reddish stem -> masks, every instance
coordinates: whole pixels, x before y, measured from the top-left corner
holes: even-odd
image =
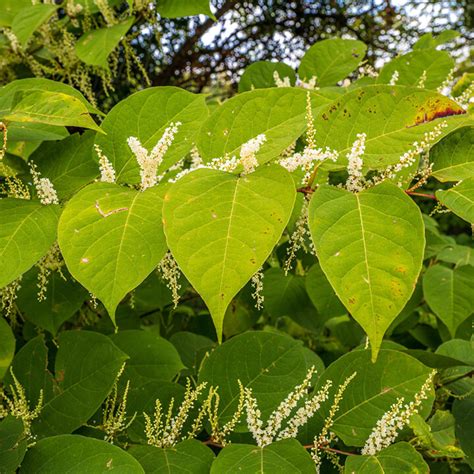
[[[435,200],[437,200],[437,197],[434,195],[433,194],[421,193],[410,191],[405,191],[407,195],[423,197]]]

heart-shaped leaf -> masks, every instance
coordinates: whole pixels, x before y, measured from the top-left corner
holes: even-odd
[[[289,173],[278,165],[261,168],[249,175],[239,176],[217,170],[201,169],[187,175],[172,185],[165,197],[163,212],[165,231],[168,244],[183,273],[203,298],[209,309],[220,340],[225,312],[231,300],[258,270],[265,261],[278,241],[290,217],[296,194],[294,183]]]
[[[0,199],[0,220],[1,224],[0,237],[0,260],[2,264],[2,270],[0,274],[0,288],[9,284],[34,265],[39,259],[45,255],[56,239],[57,225],[60,211],[59,206],[44,206],[38,201],[9,198]]]
[[[96,183],[88,186],[76,194],[67,204],[59,222],[58,240],[63,255],[72,276],[103,302],[110,316],[114,321],[116,307],[126,294],[140,284],[158,264],[167,250],[161,220],[162,197],[167,187],[155,187],[142,192],[109,183]]]
[[[316,190],[310,203],[309,222],[311,232],[321,266],[339,298],[368,335],[371,343],[372,357],[376,358],[384,333],[409,299],[414,290],[416,281],[421,269],[425,242],[423,221],[419,209],[400,188],[388,182],[384,182],[379,185],[355,194],[342,189],[325,185]]]

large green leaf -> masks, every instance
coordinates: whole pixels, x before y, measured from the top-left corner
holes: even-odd
[[[172,123],[182,122],[172,144],[166,153],[163,163],[158,169],[158,175],[184,157],[190,150],[203,121],[207,118],[208,112],[204,95],[197,95],[175,87],[154,87],[136,93],[121,101],[110,111],[102,124],[103,129],[107,135],[98,135],[96,141],[116,169],[117,182],[138,183],[140,179],[139,168],[135,157],[127,144],[127,139],[132,136],[137,137],[145,148],[151,150],[157,143],[168,126]]]
[[[223,474],[239,472],[257,474],[286,474],[290,473],[313,474],[315,471],[314,463],[310,455],[302,445],[297,441],[293,439],[288,439],[273,443],[262,448],[253,445],[241,444],[232,444],[224,448],[219,454],[217,458],[212,465],[211,474]]]
[[[428,467],[421,454],[417,452],[415,448],[408,443],[404,442],[399,442],[382,450],[374,456],[348,456],[346,460],[344,473],[348,474],[359,473],[383,474],[406,473],[427,474],[430,472]]]
[[[306,128],[305,110],[306,106],[306,92],[298,88],[270,88],[256,90],[240,94],[228,100],[214,111],[204,124],[198,138],[198,147],[205,161],[228,154],[229,156],[238,155],[241,145],[260,134],[265,134],[266,140],[256,155],[259,162],[264,163],[276,157],[299,138]],[[314,112],[323,105],[330,103],[331,99],[319,92],[311,92],[311,99]]]
[[[2,472],[9,474],[15,472],[21,463],[27,449],[27,441],[24,435],[24,426],[22,420],[9,415],[0,422],[0,464]]]
[[[265,261],[278,241],[290,217],[296,194],[293,180],[288,172],[278,165],[261,167],[255,172],[241,177],[217,170],[201,169],[187,175],[171,186],[165,197],[163,212],[165,231],[168,244],[183,273],[205,301],[211,313],[219,339],[221,338],[224,315],[231,300],[259,269]]]
[[[471,224],[474,223],[474,177],[471,177],[462,181],[455,186],[447,190],[440,190],[435,193],[440,202],[457,215]]]
[[[426,301],[430,307],[445,325],[448,329],[452,337],[454,337],[457,329],[460,324],[474,312],[474,291],[473,287],[474,277],[474,267],[469,265],[459,267],[452,269],[439,264],[430,267],[425,274],[423,278],[423,290]]]
[[[470,119],[462,108],[450,99],[436,92],[405,86],[372,85],[357,89],[345,94],[331,104],[321,109],[315,119],[315,127],[317,131],[316,141],[319,146],[332,148],[339,152],[338,166],[346,168],[348,154],[358,133],[367,133],[366,148],[363,157],[364,165],[373,168],[384,168],[390,164],[396,163],[404,153],[413,148],[413,143],[422,141],[425,133],[433,130],[444,119],[449,125],[441,130],[438,140],[456,128],[468,123]]]
[[[459,440],[459,444],[466,455],[467,461],[472,468],[474,468],[474,425],[472,421],[474,418],[474,398],[472,395],[468,398],[464,399],[456,399],[453,404],[453,413],[456,423],[455,430],[456,436]]]
[[[0,199],[0,220],[2,224],[0,228],[0,260],[2,264],[2,271],[0,275],[0,288],[12,282],[30,268],[42,257],[46,254],[56,238],[58,217],[59,217],[59,206],[44,206],[38,201],[33,201],[10,198]]]
[[[99,333],[86,331],[67,331],[61,333],[58,339],[58,351],[55,363],[55,377],[57,381],[57,391],[45,404],[38,419],[33,424],[33,432],[40,437],[45,437],[60,434],[67,434],[72,432],[88,421],[100,406],[110,391],[127,356],[114,345],[108,337]]]
[[[433,176],[442,181],[459,181],[474,176],[474,127],[464,127],[445,137],[430,150],[430,160],[433,164]]]
[[[57,272],[53,272],[49,277],[46,285],[45,299],[38,302],[38,269],[34,268],[25,274],[22,279],[20,288],[17,294],[17,305],[25,318],[40,328],[44,329],[55,335],[62,324],[77,312],[85,301],[90,297],[85,289],[72,279],[71,275],[63,267],[62,272],[64,278]]]
[[[166,245],[161,222],[162,196],[166,188],[155,187],[142,192],[109,183],[94,183],[81,190],[68,202],[59,222],[58,233],[58,242],[72,276],[103,302],[110,316],[114,320],[116,307],[126,294],[140,284],[158,264],[166,252]]]
[[[2,0],[2,7],[0,11],[0,26],[11,26],[13,20],[16,15],[23,9],[27,8],[31,8],[31,0]]]
[[[13,359],[15,351],[16,341],[14,335],[10,326],[4,317],[0,317],[0,339],[1,343],[0,348],[0,381],[4,377]]]
[[[423,87],[427,89],[435,89],[441,85],[454,67],[454,61],[447,51],[439,51],[435,49],[422,49],[410,52],[402,56],[400,56],[385,64],[381,70],[377,79],[378,83],[385,84],[389,83],[396,70],[398,75],[397,85],[416,86],[419,84],[420,78],[423,82],[422,76],[425,75],[426,79]]]
[[[108,57],[117,46],[134,22],[134,17],[128,19],[115,25],[91,30],[83,34],[78,40],[75,46],[76,53],[79,58],[88,65],[97,66],[108,69]]]
[[[388,182],[384,182],[379,185],[355,194],[342,189],[325,185],[316,190],[311,201],[309,211],[309,225],[320,263],[323,270],[339,298],[368,335],[371,343],[372,355],[375,359],[385,332],[411,296],[422,265],[425,240],[423,223],[419,209],[400,188]]]
[[[22,46],[25,48],[29,40],[37,29],[49,19],[57,9],[57,6],[53,4],[37,4],[35,5],[31,5],[27,8],[22,9],[13,19],[11,27],[13,32]]]
[[[199,382],[207,382],[209,386],[219,387],[220,402],[219,411],[219,420],[222,426],[230,420],[237,406],[240,392],[238,383],[239,379],[243,386],[251,388],[256,398],[264,420],[268,418],[270,414],[291,391],[294,387],[302,382],[306,375],[308,369],[313,365],[321,367],[317,357],[307,360],[305,350],[299,342],[286,336],[268,332],[246,332],[231,339],[215,349],[203,362],[199,374]]]
[[[145,472],[137,460],[125,451],[118,447],[101,440],[77,435],[70,435],[66,434],[43,439],[35,443],[28,451],[24,459],[20,470],[21,474],[39,474],[64,473],[73,474],[114,472],[126,474],[141,474]]]
[[[68,198],[82,187],[91,182],[99,175],[99,168],[92,156],[92,151],[95,135],[93,132],[87,132],[81,135],[74,134],[65,139],[58,142],[44,143],[31,155],[30,159],[34,161],[42,175],[48,177],[53,184],[60,199]]]
[[[152,446],[140,445],[132,446],[128,452],[138,460],[147,474],[208,474],[215,456],[211,449],[206,446],[199,441],[192,439],[179,443],[171,448],[159,448]]]
[[[187,0],[160,0],[157,6],[157,10],[162,18],[175,18],[198,15],[202,14],[214,18],[210,8],[210,4],[209,0],[195,0],[191,1]]]
[[[355,40],[334,38],[318,42],[308,49],[302,59],[298,72],[301,79],[309,80],[316,75],[318,85],[322,87],[335,85],[339,81],[343,79],[356,69],[363,59],[367,50],[367,46],[360,41]]]
[[[316,390],[324,386],[327,380],[333,381],[328,400],[324,402],[307,430],[311,437],[320,430],[333,405],[333,398],[340,385],[356,371],[357,374],[347,387],[334,420],[332,431],[349,446],[363,446],[378,421],[400,397],[404,397],[405,404],[412,401],[427,379],[431,370],[413,357],[398,351],[382,349],[375,364],[371,362],[369,350],[357,350],[344,355],[331,364],[322,375],[317,383]],[[434,393],[431,388],[428,393],[428,399],[424,403],[420,412],[423,416],[429,415]]]
[[[33,90],[29,92],[18,92],[15,96],[10,110],[5,111],[1,111],[0,116],[5,122],[38,123],[60,126],[72,126],[86,128],[102,132],[102,131],[89,114],[87,108],[81,100],[71,95],[62,93],[38,90]]]
[[[274,73],[277,72],[281,80],[288,78],[292,87],[296,81],[296,75],[293,68],[284,63],[268,61],[259,61],[252,64],[246,68],[239,82],[239,93],[262,88],[276,87]]]

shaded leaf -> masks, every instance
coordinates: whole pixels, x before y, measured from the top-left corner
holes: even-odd
[[[13,359],[15,351],[16,341],[14,335],[10,326],[5,318],[0,317],[0,339],[1,343],[0,348],[0,381],[4,377],[8,370]]]
[[[57,6],[53,4],[37,4],[35,5],[31,5],[27,8],[23,8],[13,19],[11,27],[12,31],[22,46],[25,48],[29,40],[37,29],[49,19],[57,9]]]
[[[246,68],[239,82],[239,93],[262,88],[276,87],[274,74],[276,72],[282,81],[288,78],[291,86],[294,86],[296,79],[296,75],[293,68],[284,63],[268,61],[259,61],[252,64]]]
[[[455,186],[447,190],[440,190],[436,192],[436,196],[440,202],[457,215],[471,224],[474,223],[474,177],[471,177],[462,181]]]
[[[24,435],[24,426],[22,420],[10,415],[0,421],[0,465],[3,473],[14,473],[20,465],[27,450],[27,442]]]

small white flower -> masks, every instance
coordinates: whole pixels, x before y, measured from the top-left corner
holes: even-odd
[[[358,192],[364,189],[364,177],[362,173],[363,163],[362,157],[365,152],[366,133],[359,133],[352,146],[351,151],[347,154],[348,163],[347,168],[348,174],[348,178],[346,182],[346,189],[352,192]]]
[[[282,80],[280,77],[278,71],[275,70],[273,74],[273,79],[274,77],[275,84],[278,88],[285,87],[291,87],[291,85],[289,77],[284,77]]]
[[[31,173],[38,197],[42,204],[46,205],[53,204],[59,204],[59,200],[55,189],[51,181],[47,178],[41,177],[41,173],[37,169],[37,167],[35,163],[31,161],[29,164]]]
[[[266,141],[266,137],[265,134],[259,134],[258,136],[249,140],[241,146],[240,155],[240,162],[243,167],[243,174],[248,174],[254,172],[258,165],[258,161],[256,157],[256,152],[257,154],[261,147]]]
[[[399,73],[396,69],[393,73],[391,78],[389,82],[389,85],[394,86],[398,81],[399,77]]]
[[[114,183],[116,178],[115,176],[115,172],[114,168],[112,164],[104,154],[101,149],[99,145],[95,144],[94,148],[99,158],[99,167],[101,175],[100,181],[103,182]]]

